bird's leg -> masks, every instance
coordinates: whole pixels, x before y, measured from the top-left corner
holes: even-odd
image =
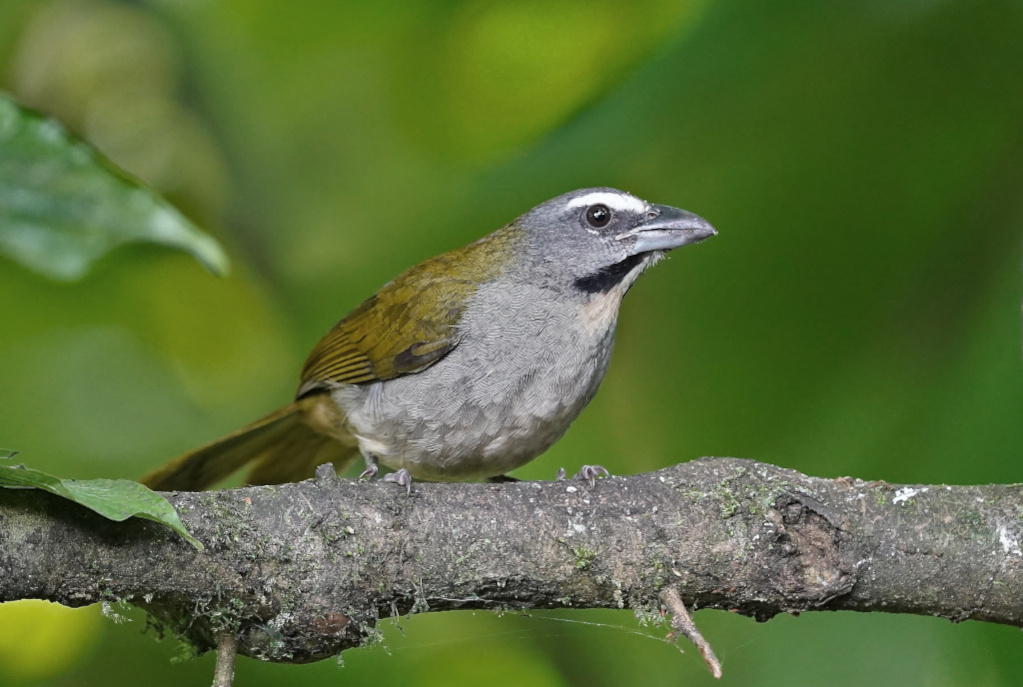
[[[583,465],[573,479],[587,481],[591,488],[595,486],[595,482],[597,477],[605,478],[610,476],[607,469],[600,465]]]
[[[609,477],[609,473],[607,469],[600,465],[583,465],[573,479],[587,481],[591,487],[595,486],[595,480],[599,477],[604,478]],[[555,481],[565,481],[567,474],[564,468],[560,467],[556,474]]]
[[[383,481],[394,482],[406,488],[407,495],[411,494],[412,475],[407,469],[403,468],[395,472],[389,473],[380,479]],[[367,452],[364,456],[366,468],[359,476],[360,480],[366,479],[371,480],[376,479],[379,472],[378,460],[376,456]]]
[[[367,453],[364,456],[366,467],[364,471],[359,475],[359,479],[375,479],[379,471],[378,461],[375,455]]]
[[[389,473],[382,478],[382,481],[393,482],[406,488],[407,496],[410,496],[411,492],[412,478],[411,474],[406,468],[402,468],[394,472]]]

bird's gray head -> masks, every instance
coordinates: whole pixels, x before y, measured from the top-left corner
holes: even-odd
[[[537,270],[544,279],[560,281],[567,279],[574,288],[589,293],[605,292],[621,284],[627,288],[643,271],[671,249],[697,242],[716,234],[712,226],[699,216],[670,206],[651,204],[628,193],[611,188],[588,188],[564,194],[535,207],[517,220],[516,224],[528,237],[531,270]]]

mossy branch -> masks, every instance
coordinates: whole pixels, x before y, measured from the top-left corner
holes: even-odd
[[[1023,486],[900,486],[808,477],[794,471],[739,459],[704,459],[645,474],[601,480],[592,487],[580,481],[489,484],[415,484],[411,498],[393,484],[355,482],[328,477],[288,485],[169,495],[186,525],[207,547],[198,552],[169,529],[148,521],[112,522],[39,490],[0,493],[0,600],[39,598],[76,606],[117,598],[142,606],[172,630],[201,649],[215,649],[227,633],[237,637],[239,653],[269,661],[306,662],[327,657],[376,637],[379,617],[458,608],[626,608],[658,613],[665,588],[691,609],[719,607],[764,620],[784,611],[845,610],[902,612],[1023,625]]]

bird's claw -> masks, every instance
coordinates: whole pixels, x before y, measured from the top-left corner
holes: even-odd
[[[591,488],[595,486],[595,482],[598,477],[607,478],[610,474],[607,469],[600,465],[583,465],[573,479],[582,480],[588,482]]]
[[[372,480],[376,478],[379,471],[378,465],[374,463],[367,465],[366,469],[359,475],[359,480]]]
[[[562,482],[560,481],[565,481],[567,475],[566,471],[564,467],[559,467],[556,473],[555,481]]]
[[[411,474],[406,468],[402,468],[394,472],[389,473],[382,478],[382,481],[395,483],[406,488],[407,496],[410,496],[411,492],[412,478]]]

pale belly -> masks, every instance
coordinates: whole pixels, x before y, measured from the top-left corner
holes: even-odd
[[[356,396],[351,389],[335,391],[335,400],[347,411],[350,428],[359,440],[361,450],[393,469],[407,468],[416,479],[443,481],[479,480],[504,474],[530,461],[558,440],[593,397],[608,367],[614,336],[613,323],[602,331],[581,332],[563,320],[547,323],[516,338],[520,345],[508,346],[505,338],[491,337],[475,340],[472,346],[461,345],[435,365],[419,373],[361,387]]]

